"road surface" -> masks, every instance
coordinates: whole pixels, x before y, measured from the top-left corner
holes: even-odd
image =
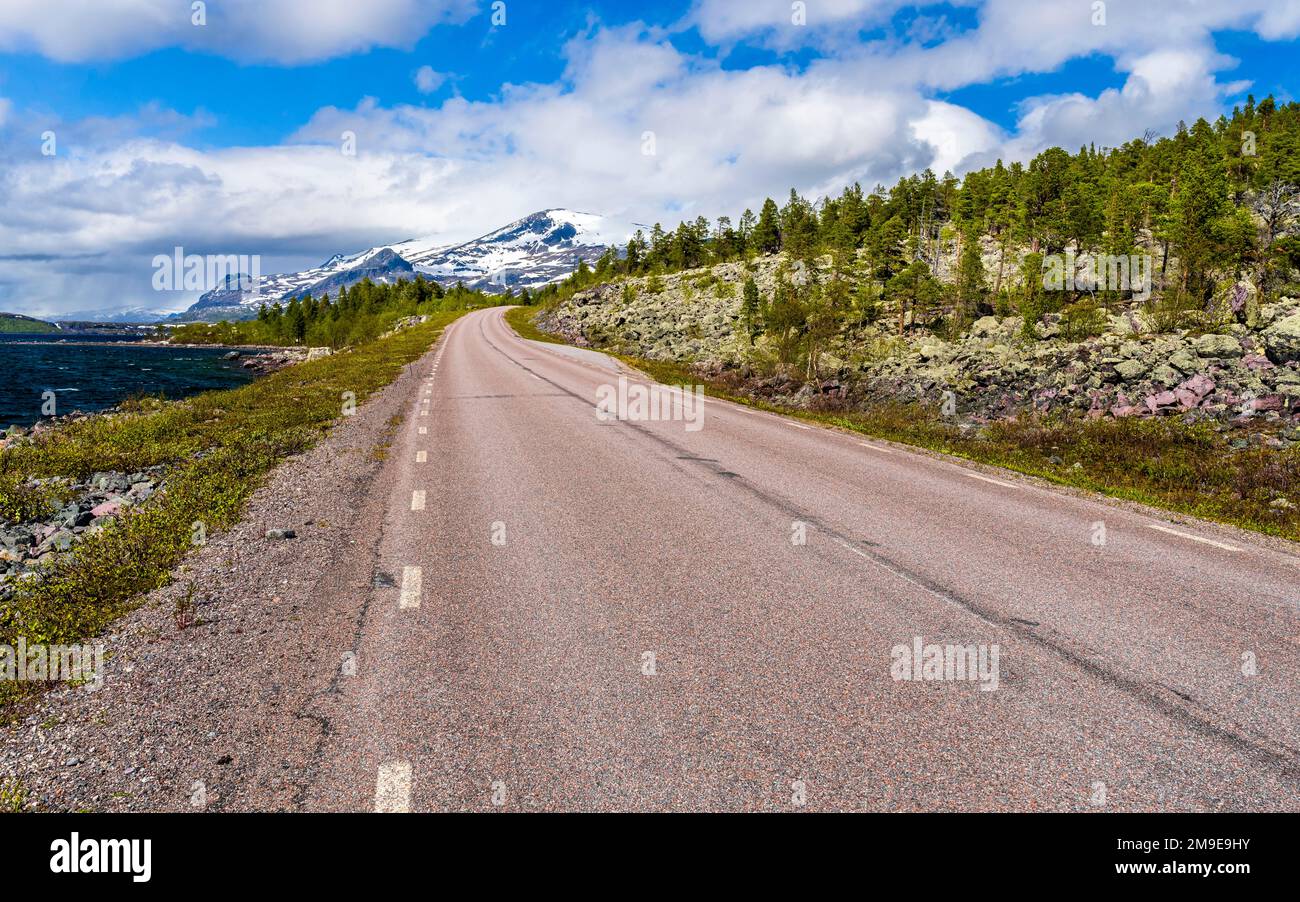
[[[380,564],[357,642],[355,672],[342,680],[304,807],[315,810],[1300,810],[1300,559],[1242,534],[1066,494],[1020,479],[710,399],[702,421],[600,418],[596,402],[627,370],[600,355],[523,341],[496,308],[464,316],[420,363],[424,375],[391,450],[392,492],[381,523]],[[983,655],[984,669],[957,667],[956,646]],[[919,647],[922,663],[948,651],[950,670],[908,661]]]

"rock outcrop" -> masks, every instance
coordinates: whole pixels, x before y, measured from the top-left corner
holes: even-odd
[[[1147,417],[1167,415],[1241,423],[1257,420],[1279,421],[1275,441],[1285,445],[1300,439],[1300,299],[1288,298],[1254,307],[1247,323],[1234,322],[1202,335],[1183,331],[1159,333],[1139,306],[1113,315],[1099,335],[1067,341],[1063,316],[1049,313],[1039,324],[1037,337],[1025,337],[1021,318],[986,316],[976,321],[965,335],[952,341],[918,330],[900,338],[886,321],[860,328],[828,345],[817,361],[815,381],[772,374],[772,350],[764,337],[751,344],[742,320],[741,286],[747,272],[743,263],[727,263],[709,269],[603,285],[580,292],[538,318],[540,326],[579,344],[616,349],[645,358],[688,361],[707,371],[743,369],[753,373],[756,389],[786,403],[809,404],[831,384],[836,397],[851,405],[887,401],[938,403],[952,391],[960,418],[981,423],[1031,412],[1094,417]],[[772,297],[778,266],[777,258],[760,258],[751,271],[764,297]]]

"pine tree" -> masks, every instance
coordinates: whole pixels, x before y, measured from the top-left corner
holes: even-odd
[[[966,235],[958,265],[956,292],[957,303],[955,312],[958,324],[965,325],[971,323],[984,302],[987,289],[978,235],[972,230]]]
[[[781,239],[778,208],[772,198],[767,198],[763,205],[752,235],[752,242],[754,249],[763,254],[770,254],[775,253],[781,249]]]
[[[752,275],[746,278],[743,286],[741,315],[742,321],[745,325],[751,345],[761,330],[760,321],[761,300],[757,284]]]

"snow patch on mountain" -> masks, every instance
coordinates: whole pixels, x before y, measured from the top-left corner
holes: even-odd
[[[335,254],[315,268],[298,272],[263,276],[255,292],[245,278],[231,277],[219,288],[206,293],[184,313],[173,317],[184,321],[253,318],[262,303],[284,302],[296,296],[331,294],[367,278],[376,283],[390,283],[419,274],[448,288],[460,282],[470,289],[496,293],[527,288],[531,290],[565,278],[575,270],[582,259],[591,265],[611,246],[626,240],[599,215],[559,208],[537,212],[471,241],[449,245],[435,237],[416,238],[351,254]]]

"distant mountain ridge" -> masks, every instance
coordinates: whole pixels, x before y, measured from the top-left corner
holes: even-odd
[[[440,244],[436,238],[417,238],[352,254],[335,254],[316,268],[299,272],[263,276],[255,294],[247,276],[230,276],[222,287],[207,292],[187,310],[168,318],[181,321],[254,318],[259,306],[310,294],[316,297],[349,288],[367,278],[378,284],[390,284],[419,275],[448,287],[461,283],[470,289],[503,294],[506,290],[535,289],[568,276],[583,259],[591,266],[614,243],[621,242],[626,236],[603,236],[604,217],[558,208],[536,212],[474,240],[452,245]]]

